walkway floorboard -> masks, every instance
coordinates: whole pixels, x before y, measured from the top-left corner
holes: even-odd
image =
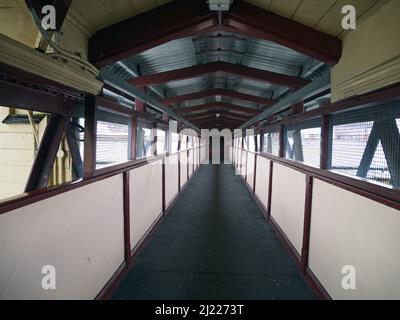
[[[233,167],[229,165],[203,165],[199,170],[148,244],[137,258],[132,269],[114,295],[114,299],[255,299],[314,299],[314,296],[299,274],[294,263],[281,243],[277,238],[238,176],[235,176]]]

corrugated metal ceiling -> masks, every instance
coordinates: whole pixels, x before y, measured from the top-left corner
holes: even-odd
[[[229,33],[218,33],[214,32],[206,35],[176,40],[151,49],[129,58],[130,63],[140,66],[141,75],[153,74],[219,61],[240,64],[245,66],[292,76],[299,76],[306,66],[316,64],[317,61],[295,51],[268,41],[250,38]],[[218,73],[194,78],[176,81],[165,84],[164,88],[166,89],[168,96],[182,95],[196,92],[211,88],[222,88],[234,90],[242,93],[271,98],[276,94],[281,92],[283,88],[281,87],[235,76]],[[254,108],[261,107],[255,104],[228,98],[222,98],[227,102]],[[215,101],[211,98],[181,103],[180,108]]]

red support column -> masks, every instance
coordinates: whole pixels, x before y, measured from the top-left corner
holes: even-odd
[[[96,101],[96,97],[92,96],[88,96],[86,100],[85,107],[85,118],[84,151],[84,177],[87,178],[93,176],[95,170],[96,164],[96,135],[97,127],[96,116],[97,112]]]
[[[279,135],[280,140],[280,144],[279,157],[284,158],[285,158],[285,136],[284,125],[280,125],[280,137]]]
[[[124,219],[124,248],[126,268],[128,269],[130,267],[131,261],[131,254],[130,229],[130,184],[129,179],[130,181],[130,175],[129,171],[125,171],[123,174],[123,197]]]
[[[142,101],[138,99],[135,99],[135,107],[136,111],[140,112],[144,112],[145,110],[145,103]],[[144,87],[138,87],[138,89],[144,92]]]
[[[136,160],[137,158],[137,153],[136,155],[137,147],[137,118],[135,117],[131,119],[131,131],[130,144],[131,152],[130,154],[131,160]]]
[[[330,135],[330,130],[329,115],[325,115],[322,117],[321,136],[321,151],[320,168],[323,169],[329,169],[330,167],[330,157],[329,153]]]
[[[269,176],[269,180],[268,185],[269,183],[268,194],[267,216],[268,221],[271,215],[271,209],[272,195],[273,177],[273,163],[274,162],[270,161]]]
[[[305,274],[307,269],[308,263],[309,251],[310,233],[311,221],[312,201],[313,181],[313,177],[306,175],[306,188],[304,217],[303,240],[301,255],[301,271]]]

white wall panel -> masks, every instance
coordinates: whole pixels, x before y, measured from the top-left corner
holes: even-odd
[[[241,164],[242,164],[240,172],[241,176],[245,177],[246,176],[247,160],[247,151],[242,150],[241,153]]]
[[[180,185],[182,189],[183,187],[187,181],[187,160],[188,162],[187,156],[187,152],[181,152],[180,155]]]
[[[176,154],[168,157],[168,160],[166,161],[165,172],[165,191],[166,195],[165,196],[166,206],[168,206],[173,200],[178,193],[178,155]]]
[[[93,299],[110,279],[123,262],[124,256],[123,190],[122,174],[53,197],[24,207],[0,216],[0,299]],[[56,269],[56,290],[43,290],[41,283],[44,276],[41,272],[44,265],[53,265]]]
[[[335,299],[400,299],[400,253],[399,249],[400,239],[400,212],[394,209],[351,192],[337,187],[315,178],[313,189],[310,244],[309,263],[311,269],[328,292]],[[353,265],[356,269],[356,290],[343,290],[341,283],[344,276],[341,272],[344,265]]]
[[[162,161],[160,160],[132,170],[130,174],[130,201],[131,243],[132,249],[138,243],[162,212]]]
[[[248,153],[247,166],[247,183],[251,190],[253,190],[254,174],[254,168],[255,154],[251,153]]]
[[[189,151],[189,155],[188,159],[189,167],[189,177],[190,179],[193,173],[193,149],[192,149],[190,150]]]
[[[271,215],[281,228],[288,238],[299,254],[301,253],[304,221],[305,195],[305,191],[306,183],[304,174],[285,166],[274,163],[271,208]]]
[[[267,208],[268,204],[269,181],[270,167],[270,161],[267,159],[262,157],[258,157],[257,160],[256,178],[256,182],[255,193],[259,200],[261,201],[265,208]]]

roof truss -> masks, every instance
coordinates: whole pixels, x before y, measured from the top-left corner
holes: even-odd
[[[159,84],[193,78],[219,72],[270,84],[287,87],[295,89],[300,88],[308,84],[310,81],[305,79],[253,68],[235,64],[223,62],[214,62],[206,64],[193,66],[155,74],[147,75],[131,79],[128,81],[132,84],[139,87]]]
[[[216,88],[218,89],[209,89],[185,95],[170,97],[163,100],[163,104],[168,105],[176,103],[181,103],[193,100],[221,96],[255,103],[267,106],[273,105],[276,101],[276,100],[259,96],[252,95],[226,89],[222,89]]]
[[[242,1],[235,1],[230,10],[223,16],[222,24],[219,24],[216,13],[210,12],[206,1],[190,0],[176,0],[158,8],[133,17],[99,31],[89,41],[89,59],[99,67],[103,67],[175,39],[201,34],[212,31],[228,31],[240,33],[250,37],[254,37],[275,42],[326,63],[333,64],[337,63],[341,56],[342,47],[341,40],[292,20],[285,18]]]

